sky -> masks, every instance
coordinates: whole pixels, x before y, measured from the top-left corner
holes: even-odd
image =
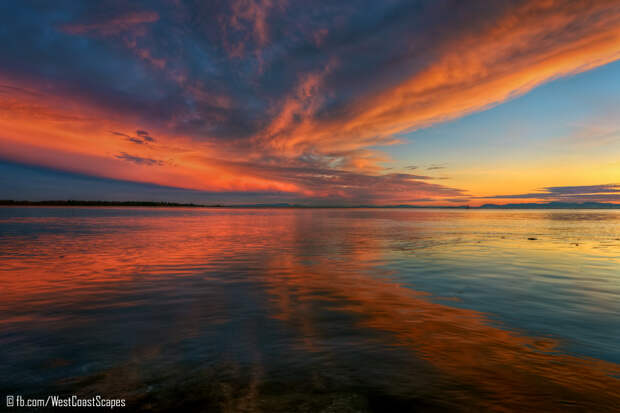
[[[620,201],[620,0],[537,0],[331,1],[256,0],[42,1],[1,2],[0,7],[0,187],[0,199],[47,200],[51,199],[132,200],[235,204],[284,202],[309,205],[480,205],[486,203]]]

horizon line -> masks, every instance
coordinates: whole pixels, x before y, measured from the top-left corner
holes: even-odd
[[[477,206],[463,205],[431,205],[397,204],[375,205],[369,204],[347,205],[311,205],[283,203],[228,204],[205,204],[159,201],[114,201],[92,200],[69,200],[43,200],[39,201],[23,200],[0,200],[0,206],[55,206],[60,207],[65,206],[70,207],[74,206],[95,207],[117,206],[132,207],[180,207],[203,208],[289,208],[312,209],[390,209],[510,209],[620,209],[620,203],[586,202],[575,203],[571,202],[553,201],[542,203],[533,202],[529,203],[485,204]]]

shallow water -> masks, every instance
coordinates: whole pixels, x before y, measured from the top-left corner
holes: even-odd
[[[159,411],[182,407],[187,411],[362,411],[615,411],[620,402],[620,211],[524,210],[290,209],[0,208],[0,393],[44,396],[54,394],[126,398],[130,410]]]

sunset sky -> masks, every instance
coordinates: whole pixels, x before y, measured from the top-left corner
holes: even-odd
[[[55,199],[144,200],[233,204],[289,202],[310,205],[402,204],[437,205],[565,201],[620,202],[620,0],[324,1],[263,0],[35,1],[2,1],[0,11],[0,199]]]

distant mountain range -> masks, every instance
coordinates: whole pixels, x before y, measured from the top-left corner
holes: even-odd
[[[358,208],[385,208],[396,209],[400,208],[419,209],[437,208],[442,209],[620,209],[620,204],[610,203],[588,202],[579,203],[563,202],[533,203],[487,204],[476,207],[471,207],[466,205],[454,206],[429,206],[402,204],[398,205],[361,205],[349,206],[327,205],[322,206],[314,205],[306,205],[283,203],[261,204],[238,204],[232,205],[216,204],[208,205],[189,203],[161,202],[151,201],[98,201],[76,200],[55,200],[37,201],[15,200],[0,200],[0,206],[87,206],[91,207],[104,206],[145,207],[183,207],[206,208],[220,207],[241,208]]]
[[[481,209],[620,209],[620,204],[592,202],[575,203],[567,202],[550,202],[546,203],[515,203],[499,205],[497,204],[485,204],[477,208]]]

